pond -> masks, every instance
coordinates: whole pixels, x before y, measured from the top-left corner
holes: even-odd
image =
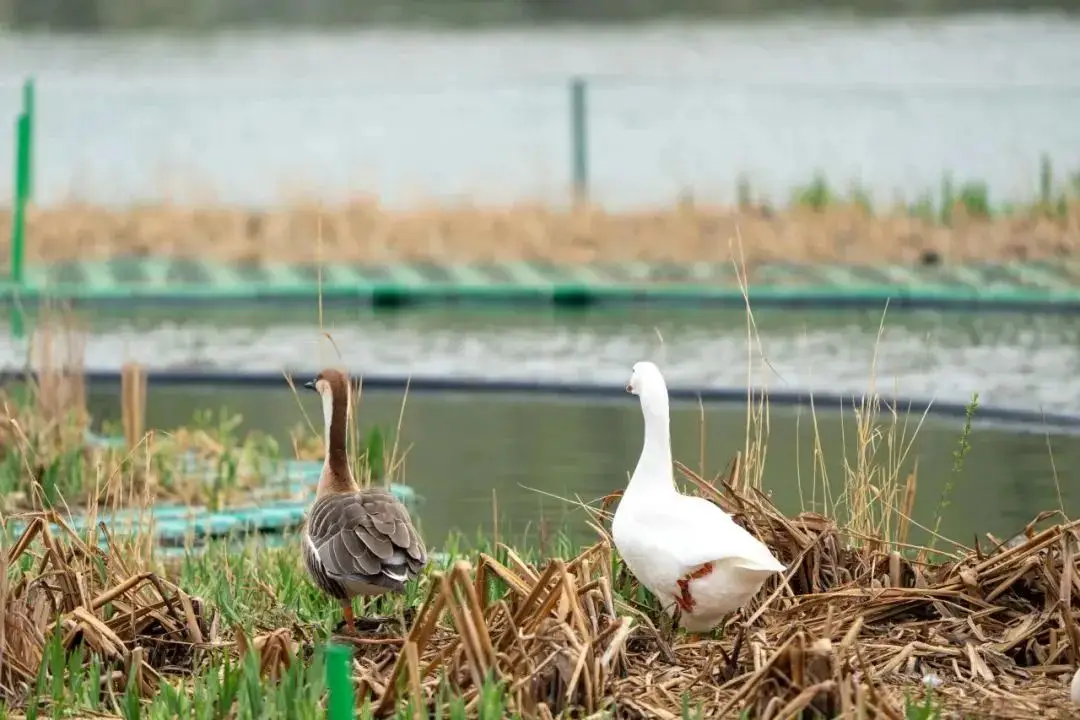
[[[1073,69],[1080,65],[1080,21],[1057,14],[990,15],[878,20],[794,18],[768,22],[658,22],[603,27],[575,26],[485,31],[407,31],[376,27],[357,30],[75,37],[62,34],[4,35],[0,44],[0,118],[14,118],[26,74],[38,78],[37,202],[53,205],[77,197],[122,205],[163,197],[210,203],[266,205],[309,195],[326,201],[372,191],[390,205],[406,206],[425,201],[566,201],[570,183],[569,78],[588,79],[589,171],[593,198],[611,209],[669,203],[686,191],[713,201],[735,201],[738,176],[745,173],[755,194],[783,204],[819,170],[843,194],[856,181],[881,205],[938,193],[944,172],[989,183],[995,201],[1025,202],[1039,191],[1039,155],[1051,155],[1059,180],[1080,167],[1080,98]],[[0,167],[11,167],[11,142],[0,143]],[[0,175],[0,196],[10,196],[10,173]]]
[[[592,538],[583,511],[550,496],[593,500],[624,486],[641,450],[642,421],[636,401],[583,401],[441,394],[408,397],[402,427],[402,449],[407,451],[401,481],[412,485],[423,498],[418,514],[429,543],[436,546],[454,529],[469,535],[492,529],[496,501],[502,536],[538,543],[541,535],[565,528],[581,543]],[[918,492],[913,519],[932,528],[944,488],[952,486],[939,528],[942,535],[969,544],[986,532],[1010,536],[1041,511],[1055,508],[1080,509],[1074,474],[1080,460],[1080,437],[1006,431],[989,427],[974,428],[969,438],[971,447],[957,475],[952,470],[964,420],[927,419],[920,429],[914,416],[900,432],[910,444],[901,478],[918,462]],[[857,447],[854,415],[833,410],[818,411],[816,419],[808,408],[772,409],[764,485],[785,512],[820,508],[825,493],[812,457],[815,426],[823,449],[825,470],[834,493],[842,488],[845,456],[853,462]],[[244,416],[243,427],[268,431],[289,449],[288,431],[304,420],[297,398],[287,389],[160,388],[150,388],[147,421],[150,427],[169,428],[188,423],[197,411],[225,407]],[[697,405],[682,403],[672,407],[673,456],[696,470],[702,462],[710,475],[724,468],[745,441],[746,413],[744,406],[716,404],[704,408],[705,446],[701,449],[701,414]],[[393,429],[397,424],[404,393],[368,391],[363,395],[357,419],[362,432],[374,424]],[[119,418],[116,389],[91,389],[91,410],[97,419]],[[320,422],[319,399],[312,393],[303,393],[299,401],[314,423]],[[926,533],[915,529],[911,537],[925,540]],[[879,458],[891,452],[882,442]]]
[[[315,309],[268,306],[246,310],[145,310],[136,317],[116,312],[80,313],[86,329],[86,366],[115,372],[125,360],[137,360],[152,369],[274,374],[286,368],[305,376],[328,364],[347,365],[354,375],[623,384],[637,359],[658,359],[672,388],[746,388],[747,379],[772,391],[808,390],[817,393],[863,393],[874,375],[881,394],[964,404],[978,391],[980,405],[1070,413],[1080,401],[1080,330],[1076,319],[1066,315],[887,313],[763,309],[755,313],[757,337],[748,342],[745,312],[717,309],[632,308],[565,312],[458,307],[389,312],[342,306],[325,308],[323,322],[337,349],[319,332]],[[570,522],[580,540],[589,537],[581,511],[542,493],[592,500],[624,486],[640,450],[642,419],[632,396],[597,399],[503,394],[413,393],[406,406],[402,440],[411,445],[402,478],[426,498],[419,511],[429,537],[443,539],[452,528],[468,533],[491,526],[495,497],[505,532],[536,533]],[[960,475],[952,472],[964,419],[929,416],[919,431],[903,465],[905,476],[919,458],[916,520],[931,526],[945,486],[954,485],[941,525],[943,534],[967,542],[982,532],[1010,535],[1040,511],[1059,507],[1054,466],[1067,503],[1080,501],[1067,490],[1080,459],[1080,437],[977,424]],[[812,463],[815,426],[834,491],[842,486],[845,458],[855,458],[856,418],[832,405],[817,410],[776,405],[772,408],[765,483],[783,510],[793,512],[822,500],[821,473]],[[287,433],[304,419],[283,379],[279,388],[150,385],[147,422],[150,427],[171,428],[190,423],[197,411],[225,408],[243,415],[243,428],[267,431],[289,448]],[[706,405],[704,466],[710,475],[724,468],[747,434],[745,403]],[[700,465],[698,407],[693,401],[673,409],[675,457],[695,469]],[[399,390],[367,390],[358,416],[361,426],[395,427],[403,397]],[[118,387],[102,384],[90,389],[94,420],[119,419]],[[0,329],[0,368],[24,365],[29,343]],[[311,419],[320,422],[317,397],[300,395]],[[920,418],[911,416],[905,435],[911,439]]]
[[[344,364],[355,374],[623,384],[634,361],[651,358],[660,364],[672,388],[740,388],[749,383],[779,391],[862,393],[874,379],[885,394],[964,404],[977,392],[983,405],[1072,413],[1080,403],[1080,319],[1065,314],[967,313],[796,310],[773,308],[755,309],[756,337],[749,338],[744,310],[636,307],[567,311],[459,307],[383,312],[347,305],[325,308],[322,321],[334,344],[319,329],[318,311],[313,307],[262,306],[254,309],[145,309],[135,315],[97,310],[79,313],[86,328],[86,366],[93,370],[115,370],[129,358],[150,368],[274,373],[286,368],[309,372],[325,364]],[[0,368],[19,368],[26,362],[29,342],[11,336],[10,327],[0,318]]]

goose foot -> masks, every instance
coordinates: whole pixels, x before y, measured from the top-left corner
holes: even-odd
[[[664,630],[654,628],[650,628],[653,634],[658,649],[665,662],[673,665],[677,663],[677,657],[672,649],[670,642],[670,638],[666,637],[670,634]]]
[[[372,633],[377,632],[387,625],[396,626],[404,632],[405,627],[410,626],[415,616],[415,608],[406,608],[400,618],[395,616],[373,616],[357,617],[353,614],[351,606],[347,608],[343,605],[343,613],[345,617],[335,628],[335,633],[345,635],[363,633]],[[402,620],[406,625],[402,628]]]
[[[682,610],[680,606],[676,603],[671,615],[670,623],[666,630],[666,639],[670,642],[674,640],[678,632],[681,620]]]
[[[722,676],[725,681],[729,680],[735,677],[738,671],[738,663],[741,651],[741,647],[746,634],[746,627],[742,626],[738,634],[730,656],[724,651],[723,646],[718,646],[721,654],[724,660],[724,670]]]
[[[337,633],[347,636],[357,636],[356,624],[351,601],[342,602],[343,615],[343,619],[336,629]]]

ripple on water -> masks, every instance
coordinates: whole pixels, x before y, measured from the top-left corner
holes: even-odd
[[[893,314],[878,339],[880,317],[865,313],[807,313],[761,310],[756,315],[761,351],[769,363],[754,362],[752,382],[778,390],[865,391],[876,367],[877,388],[882,392],[965,403],[977,391],[983,404],[1065,411],[1080,405],[1080,347],[1076,321],[1064,316]],[[353,372],[471,378],[621,383],[633,362],[646,357],[661,362],[672,386],[726,387],[746,385],[748,374],[748,343],[744,319],[732,311],[662,311],[650,310],[558,316],[547,313],[424,312],[354,317],[333,322],[332,337]],[[275,315],[286,322],[272,325],[267,318],[227,325],[206,321],[97,321],[86,348],[87,367],[103,370],[115,369],[129,357],[155,369],[205,369],[273,372],[286,368],[306,370],[339,360],[331,345],[308,323]],[[0,367],[20,367],[26,359],[27,344],[4,333],[0,342]]]

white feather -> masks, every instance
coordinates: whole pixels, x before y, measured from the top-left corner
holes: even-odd
[[[334,403],[332,390],[326,382],[320,392],[324,419],[324,437],[326,452],[326,462],[329,462],[330,433],[334,409]]]
[[[638,580],[656,596],[668,613],[672,612],[681,593],[678,582],[707,563],[714,564],[711,572],[688,583],[695,604],[692,611],[683,613],[682,624],[689,630],[698,632],[710,629],[753,597],[768,577],[785,569],[766,546],[741,527],[724,511],[704,498],[682,495],[675,489],[670,446],[669,402],[666,384],[658,368],[652,363],[642,362],[635,365],[628,388],[639,396],[645,423],[645,439],[640,459],[613,519],[613,539],[625,563]]]

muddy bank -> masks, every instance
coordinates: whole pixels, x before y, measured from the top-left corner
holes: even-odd
[[[101,259],[122,255],[148,255],[237,261],[300,262],[316,260],[320,246],[324,257],[343,261],[382,262],[401,260],[429,260],[453,263],[500,260],[548,260],[561,263],[640,260],[682,262],[728,260],[739,237],[746,261],[839,262],[861,264],[986,261],[1056,258],[1075,254],[1080,247],[1080,201],[1050,213],[1024,211],[1007,217],[979,218],[955,212],[950,226],[904,213],[871,215],[858,205],[837,205],[818,210],[800,207],[776,212],[760,208],[730,208],[685,204],[643,212],[611,213],[592,206],[563,210],[528,204],[494,208],[463,205],[421,207],[410,211],[389,210],[372,201],[362,200],[336,206],[295,204],[268,211],[216,207],[194,208],[163,204],[118,210],[77,204],[33,210],[29,214],[27,260],[34,263],[73,259]],[[0,210],[0,227],[10,228],[10,211]],[[0,244],[5,260],[8,253],[8,232],[2,232]]]

